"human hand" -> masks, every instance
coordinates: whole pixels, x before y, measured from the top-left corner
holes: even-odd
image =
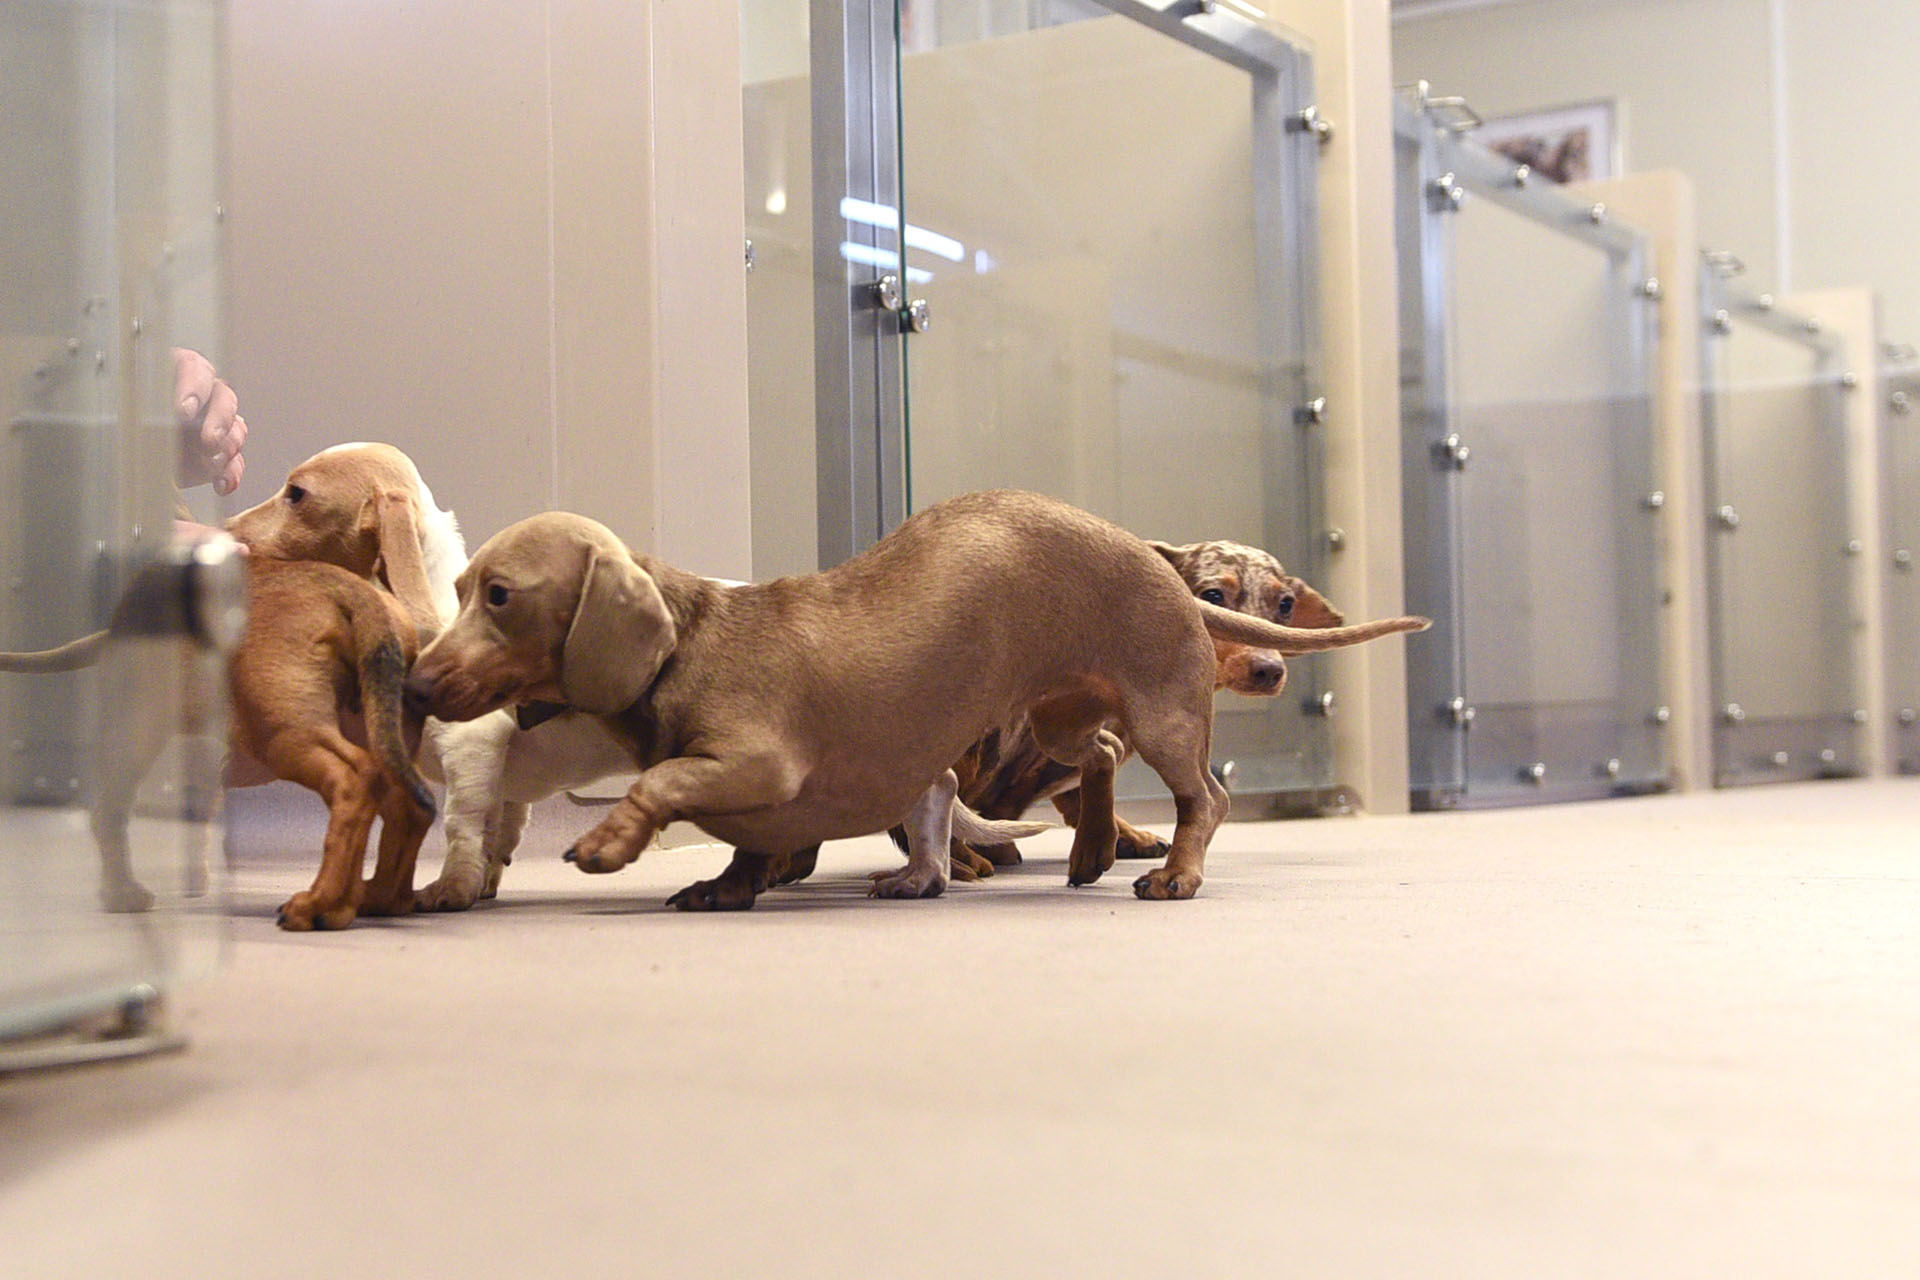
[[[228,495],[236,490],[246,468],[242,452],[249,431],[238,411],[237,395],[202,354],[186,348],[174,348],[174,409],[181,436],[177,481],[183,489],[211,481],[217,494]]]

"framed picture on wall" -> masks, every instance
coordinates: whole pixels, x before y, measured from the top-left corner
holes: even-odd
[[[1479,141],[1516,162],[1529,165],[1534,172],[1558,184],[1615,177],[1616,159],[1615,104],[1609,99],[1488,120],[1472,135]]]

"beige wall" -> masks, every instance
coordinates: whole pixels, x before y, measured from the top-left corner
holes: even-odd
[[[750,566],[741,255],[737,8],[664,0],[642,6],[595,0],[485,7],[430,0],[347,6],[324,0],[236,0],[230,5],[231,345],[226,362],[254,434],[241,502],[262,498],[294,462],[328,443],[383,438],[410,451],[442,502],[459,512],[472,545],[512,520],[555,505],[595,515],[636,545],[702,571],[744,576]]]
[[[1710,246],[1736,250],[1763,281],[1775,278],[1771,87],[1767,0],[1623,0],[1599,5],[1588,0],[1537,0],[1394,23],[1393,68],[1396,84],[1426,78],[1438,94],[1461,94],[1486,118],[1605,98],[1615,101],[1619,149],[1626,171],[1675,168],[1691,174],[1698,194],[1699,233]]]
[[[1744,258],[1758,287],[1779,291],[1871,285],[1880,293],[1890,336],[1910,339],[1920,332],[1920,256],[1909,251],[1920,194],[1920,170],[1899,160],[1910,152],[1913,113],[1912,68],[1920,62],[1920,27],[1911,0],[1662,0],[1539,0],[1401,20],[1394,27],[1394,71],[1397,82],[1426,77],[1442,92],[1463,94],[1486,116],[1603,98],[1619,102],[1623,157],[1630,170],[1673,168],[1690,173],[1696,187],[1702,239]]]

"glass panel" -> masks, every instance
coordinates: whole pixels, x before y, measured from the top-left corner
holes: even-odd
[[[1466,740],[1469,796],[1488,801],[1547,799],[1661,782],[1667,773],[1653,713],[1658,703],[1656,530],[1645,500],[1652,487],[1649,381],[1640,342],[1648,306],[1624,257],[1471,194],[1459,211],[1442,215],[1454,235],[1449,357],[1450,425],[1470,451],[1459,471],[1464,694],[1476,713]]]
[[[818,569],[814,344],[814,258],[809,0],[742,0],[742,52],[746,225],[751,257],[747,279],[750,431],[754,574],[760,580]]]
[[[0,420],[5,426],[0,535],[9,581],[0,601],[0,649],[45,650],[106,626],[173,539],[180,435],[172,420],[174,345],[219,355],[217,175],[214,152],[219,12],[213,3],[55,3],[45,0],[0,6],[0,311]],[[213,962],[222,933],[217,885],[224,693],[223,664],[182,639],[115,637],[97,664],[71,673],[0,674],[0,1037],[28,1033],[117,1004],[142,983],[158,989]],[[139,782],[125,834],[133,884],[113,875],[88,826],[117,778]],[[204,487],[191,496],[199,520],[217,519],[214,500]],[[104,845],[112,849],[123,825],[103,820]]]
[[[1310,582],[1317,569],[1314,435],[1292,422],[1304,356],[1281,356],[1274,319],[1301,297],[1255,265],[1287,229],[1308,226],[1303,211],[1255,216],[1269,192],[1255,172],[1256,92],[1250,73],[1091,3],[902,3],[902,160],[909,297],[928,303],[932,328],[908,340],[909,501],[914,510],[976,488],[1017,487],[1055,494],[1146,536],[1177,543],[1224,539],[1266,548]],[[1222,695],[1214,728],[1216,759],[1234,761],[1233,786],[1239,793],[1307,791],[1330,783],[1330,736],[1323,718],[1304,714],[1325,679],[1312,659],[1293,663],[1287,695],[1270,701]],[[1122,795],[1165,795],[1156,778],[1137,764],[1121,778]]]
[[[1920,663],[1914,659],[1920,652],[1920,574],[1914,559],[1920,555],[1920,368],[1889,368],[1883,376],[1886,473],[1882,496],[1886,505],[1887,547],[1891,570],[1885,577],[1887,598],[1886,675],[1888,699],[1895,723],[1894,766],[1902,773],[1920,773]]]
[[[1855,763],[1854,691],[1850,648],[1843,408],[1837,363],[1794,323],[1762,322],[1763,308],[1734,305],[1727,332],[1708,341],[1714,376],[1708,395],[1713,527],[1716,776],[1722,784],[1811,777],[1850,771]]]
[[[1461,667],[1462,602],[1459,587],[1459,471],[1445,462],[1443,443],[1450,428],[1445,383],[1448,291],[1445,282],[1449,247],[1443,219],[1428,215],[1426,159],[1420,137],[1426,130],[1402,112],[1396,112],[1396,255],[1398,264],[1403,465],[1403,534],[1406,562],[1406,606],[1409,612],[1434,619],[1431,631],[1408,649],[1409,789],[1416,808],[1455,803],[1466,787],[1465,685]]]

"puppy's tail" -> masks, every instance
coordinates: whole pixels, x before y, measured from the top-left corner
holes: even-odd
[[[987,846],[1006,843],[1038,834],[1051,828],[1053,823],[986,819],[957,800],[953,805],[952,822],[952,835],[968,845]]]
[[[110,633],[103,629],[49,650],[26,652],[0,652],[0,672],[40,674],[73,671],[96,663],[104,650]]]
[[[1347,647],[1396,633],[1426,630],[1432,623],[1426,617],[1406,616],[1383,619],[1354,625],[1320,628],[1296,628],[1273,623],[1253,616],[1236,612],[1196,599],[1206,629],[1214,637],[1278,651],[1283,654],[1300,654]]]
[[[405,707],[401,689],[409,667],[403,646],[392,627],[383,604],[372,602],[372,607],[364,603],[352,609],[352,630],[362,706],[370,744],[395,781],[406,787],[419,808],[430,817],[437,809],[431,792],[417,770],[407,744]]]
[[[1007,843],[1038,834],[1051,828],[1053,823],[986,819],[961,802],[955,800],[952,810],[952,837],[966,844],[983,847]],[[905,826],[895,825],[887,833],[901,853],[909,852]]]

